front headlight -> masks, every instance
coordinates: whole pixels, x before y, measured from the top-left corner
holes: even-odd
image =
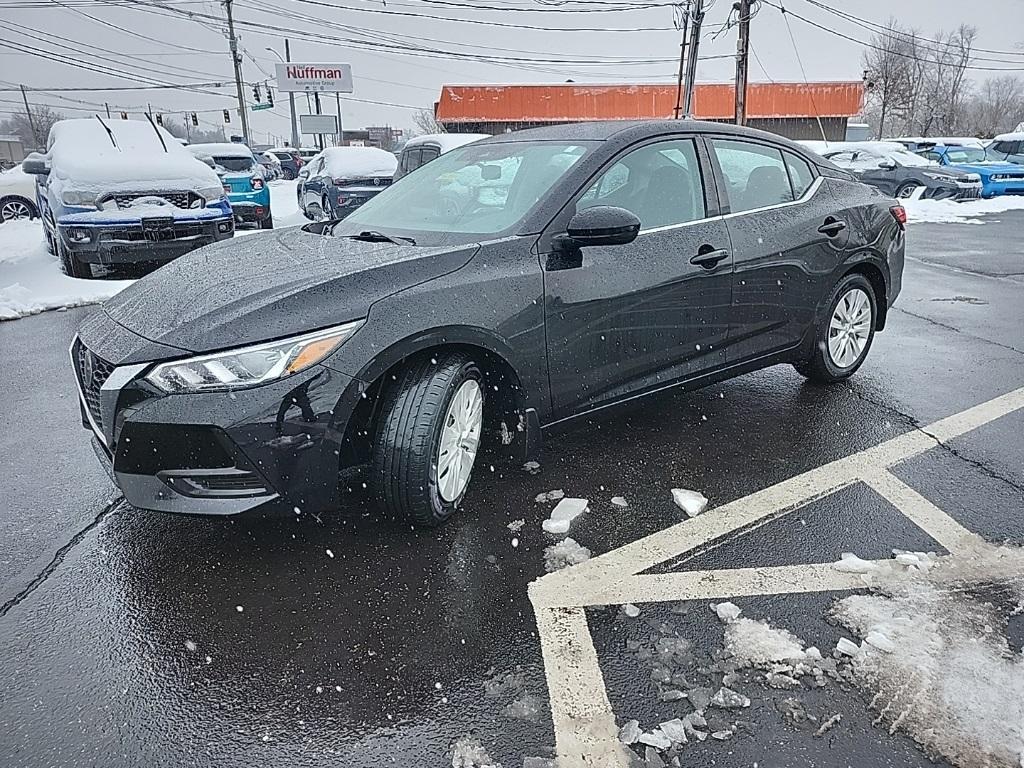
[[[355,333],[364,321],[360,320],[291,338],[157,365],[144,378],[166,393],[178,393],[243,388],[283,378],[299,372],[321,361]]]
[[[197,194],[204,198],[207,203],[215,202],[221,199],[225,194],[225,187],[221,185],[217,185],[195,190]]]
[[[90,206],[95,207],[97,195],[96,191],[90,191],[67,189],[62,194],[62,200],[65,205],[76,206]]]
[[[953,177],[943,174],[924,171],[922,174],[927,177],[937,180],[951,182],[956,181]]]

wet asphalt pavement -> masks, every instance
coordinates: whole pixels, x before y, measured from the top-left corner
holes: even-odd
[[[0,455],[0,766],[448,766],[452,741],[472,733],[505,768],[522,766],[524,756],[552,756],[554,741],[543,662],[526,585],[543,573],[543,550],[554,540],[540,529],[550,507],[533,499],[551,488],[591,500],[591,510],[574,524],[570,536],[596,553],[604,553],[681,521],[668,489],[699,488],[717,506],[1024,386],[1024,261],[1018,245],[1024,214],[1003,214],[980,225],[912,225],[903,293],[861,371],[844,387],[811,387],[789,367],[772,368],[696,392],[669,394],[602,415],[549,437],[538,476],[484,455],[463,511],[439,531],[417,531],[378,519],[357,482],[342,513],[324,517],[207,519],[171,517],[136,510],[119,501],[82,431],[66,349],[88,307],[0,324],[0,385],[5,396]],[[844,719],[822,739],[780,712],[782,694],[744,678],[736,685],[753,699],[732,739],[694,745],[688,764],[738,766],[928,765],[929,761],[909,739],[870,724],[874,716],[857,690],[834,685],[802,694],[802,706],[821,721],[839,712]],[[781,519],[730,536],[684,559],[659,566],[664,571],[831,562],[844,550],[884,559],[892,548],[936,549],[927,535],[862,487],[852,486]],[[899,465],[893,472],[969,529],[992,541],[1024,542],[1024,415],[1020,410]],[[666,623],[708,657],[722,644],[723,628],[701,601],[672,606],[638,600],[641,617],[629,620],[616,607],[588,609],[588,620],[613,709],[621,722],[634,717],[648,726],[687,711],[682,702],[659,702],[644,661],[626,648],[652,640]],[[842,631],[825,620],[834,592],[735,599],[748,615],[775,621],[823,649],[833,648]],[[524,720],[501,710],[525,692],[539,698],[539,711]],[[512,672],[516,685],[486,691],[484,682]],[[618,511],[608,500],[626,496],[630,508]],[[506,524],[526,520],[517,535]]]

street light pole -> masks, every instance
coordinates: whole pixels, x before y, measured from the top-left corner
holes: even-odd
[[[293,92],[289,92],[288,96],[289,100],[290,114],[291,138],[291,145],[297,148],[299,145],[299,137],[295,106],[295,98]],[[290,52],[290,39],[284,38],[285,55],[284,59],[274,48],[268,47],[265,50],[274,54],[281,61],[287,63],[291,61]]]

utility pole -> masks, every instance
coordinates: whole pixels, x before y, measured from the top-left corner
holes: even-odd
[[[107,118],[110,119],[111,115],[111,113],[109,103],[105,102],[104,104]]]
[[[320,94],[317,90],[313,95],[316,115],[321,115],[321,107]],[[317,137],[317,141],[318,149],[322,150],[326,147],[325,143],[324,134],[318,132]]]
[[[693,116],[693,96],[694,96],[701,27],[704,17],[703,0],[694,0],[694,6],[692,16],[692,25],[690,29],[690,35],[686,77],[685,93],[683,107],[683,117],[690,120]]]
[[[31,132],[37,148],[42,144],[35,125],[35,120],[31,111],[28,100],[25,86],[22,84],[20,88],[24,103]]]
[[[300,146],[296,115],[295,100],[294,92],[289,92],[290,119],[291,133],[291,145],[296,148]],[[285,61],[290,63],[290,42],[286,37],[284,41],[285,47]]]
[[[337,146],[344,146],[344,141],[343,130],[342,111],[340,97],[340,92],[336,92],[336,104],[338,123],[338,141]]]
[[[241,68],[242,58],[238,51],[238,44],[234,28],[232,12],[232,0],[223,0],[226,11],[229,35],[229,46],[233,65],[236,88],[236,92],[241,123],[243,143],[248,144],[249,138],[248,115],[243,93],[242,73]]]
[[[674,109],[674,119],[680,119],[682,110],[683,84],[686,55],[687,45],[687,37],[691,7],[688,0],[683,7],[683,22],[681,31],[680,54],[677,83],[676,103]]]
[[[183,123],[185,128],[186,134],[186,140],[189,144],[191,142],[190,131],[190,117],[188,113],[184,113],[183,118]]]
[[[748,75],[749,40],[751,7],[751,0],[737,0],[736,6],[739,13],[739,23],[735,77],[735,124],[741,126],[746,124],[746,102]]]

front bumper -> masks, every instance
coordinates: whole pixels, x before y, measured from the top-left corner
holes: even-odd
[[[983,186],[982,195],[985,199],[1004,195],[1024,195],[1024,178],[1005,181],[986,181]]]
[[[92,264],[130,264],[145,261],[169,261],[202,246],[233,237],[235,224],[230,216],[194,220],[166,218],[100,223],[84,222],[58,223],[57,230],[64,246],[82,262]]]
[[[164,512],[228,516],[266,507],[315,511],[335,504],[342,442],[349,417],[359,403],[364,387],[351,378],[319,365],[280,381],[241,390],[166,396],[142,378],[150,366],[146,363],[115,366],[97,356],[76,336],[71,352],[84,425],[93,433],[96,452],[129,503],[139,508]]]

